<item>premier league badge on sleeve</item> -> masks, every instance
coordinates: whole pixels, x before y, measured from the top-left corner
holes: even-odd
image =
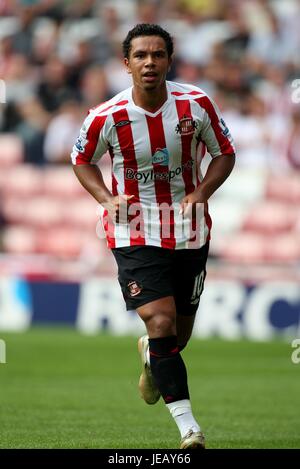
[[[76,141],[75,146],[78,152],[83,153],[86,145],[88,142],[88,141],[83,135],[79,135],[79,136]]]
[[[223,118],[221,118],[219,122],[219,124],[222,130],[222,134],[226,137],[228,137],[230,133],[228,128]]]

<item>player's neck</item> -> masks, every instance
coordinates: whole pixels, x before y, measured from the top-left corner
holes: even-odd
[[[165,82],[164,85],[159,89],[147,90],[137,87],[133,86],[132,97],[135,105],[149,112],[153,113],[160,109],[167,100],[168,98],[168,94]]]

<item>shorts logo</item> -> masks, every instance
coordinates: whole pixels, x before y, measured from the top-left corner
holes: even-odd
[[[129,295],[132,297],[134,297],[140,294],[142,290],[142,289],[138,284],[136,281],[132,281],[128,283],[127,287],[129,291]]]
[[[152,161],[153,165],[155,165],[168,166],[169,162],[169,153],[167,148],[160,149],[162,148],[157,148],[153,156],[152,157]]]
[[[197,123],[193,120],[191,116],[189,117],[184,115],[179,121],[178,125],[176,127],[175,131],[181,135],[192,135],[197,127]]]

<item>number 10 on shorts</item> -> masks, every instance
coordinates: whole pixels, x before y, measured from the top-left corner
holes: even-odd
[[[194,285],[190,303],[192,304],[196,304],[198,303],[203,290],[205,275],[205,271],[203,270],[202,272],[195,277]]]

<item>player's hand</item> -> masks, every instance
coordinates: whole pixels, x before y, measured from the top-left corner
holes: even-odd
[[[181,200],[179,214],[181,214],[185,217],[195,218],[196,214],[197,204],[202,204],[206,201],[204,197],[199,190],[197,190],[187,195]]]
[[[119,195],[111,197],[108,201],[102,203],[103,206],[108,212],[109,217],[116,223],[127,223],[128,219],[128,203],[135,195]]]

